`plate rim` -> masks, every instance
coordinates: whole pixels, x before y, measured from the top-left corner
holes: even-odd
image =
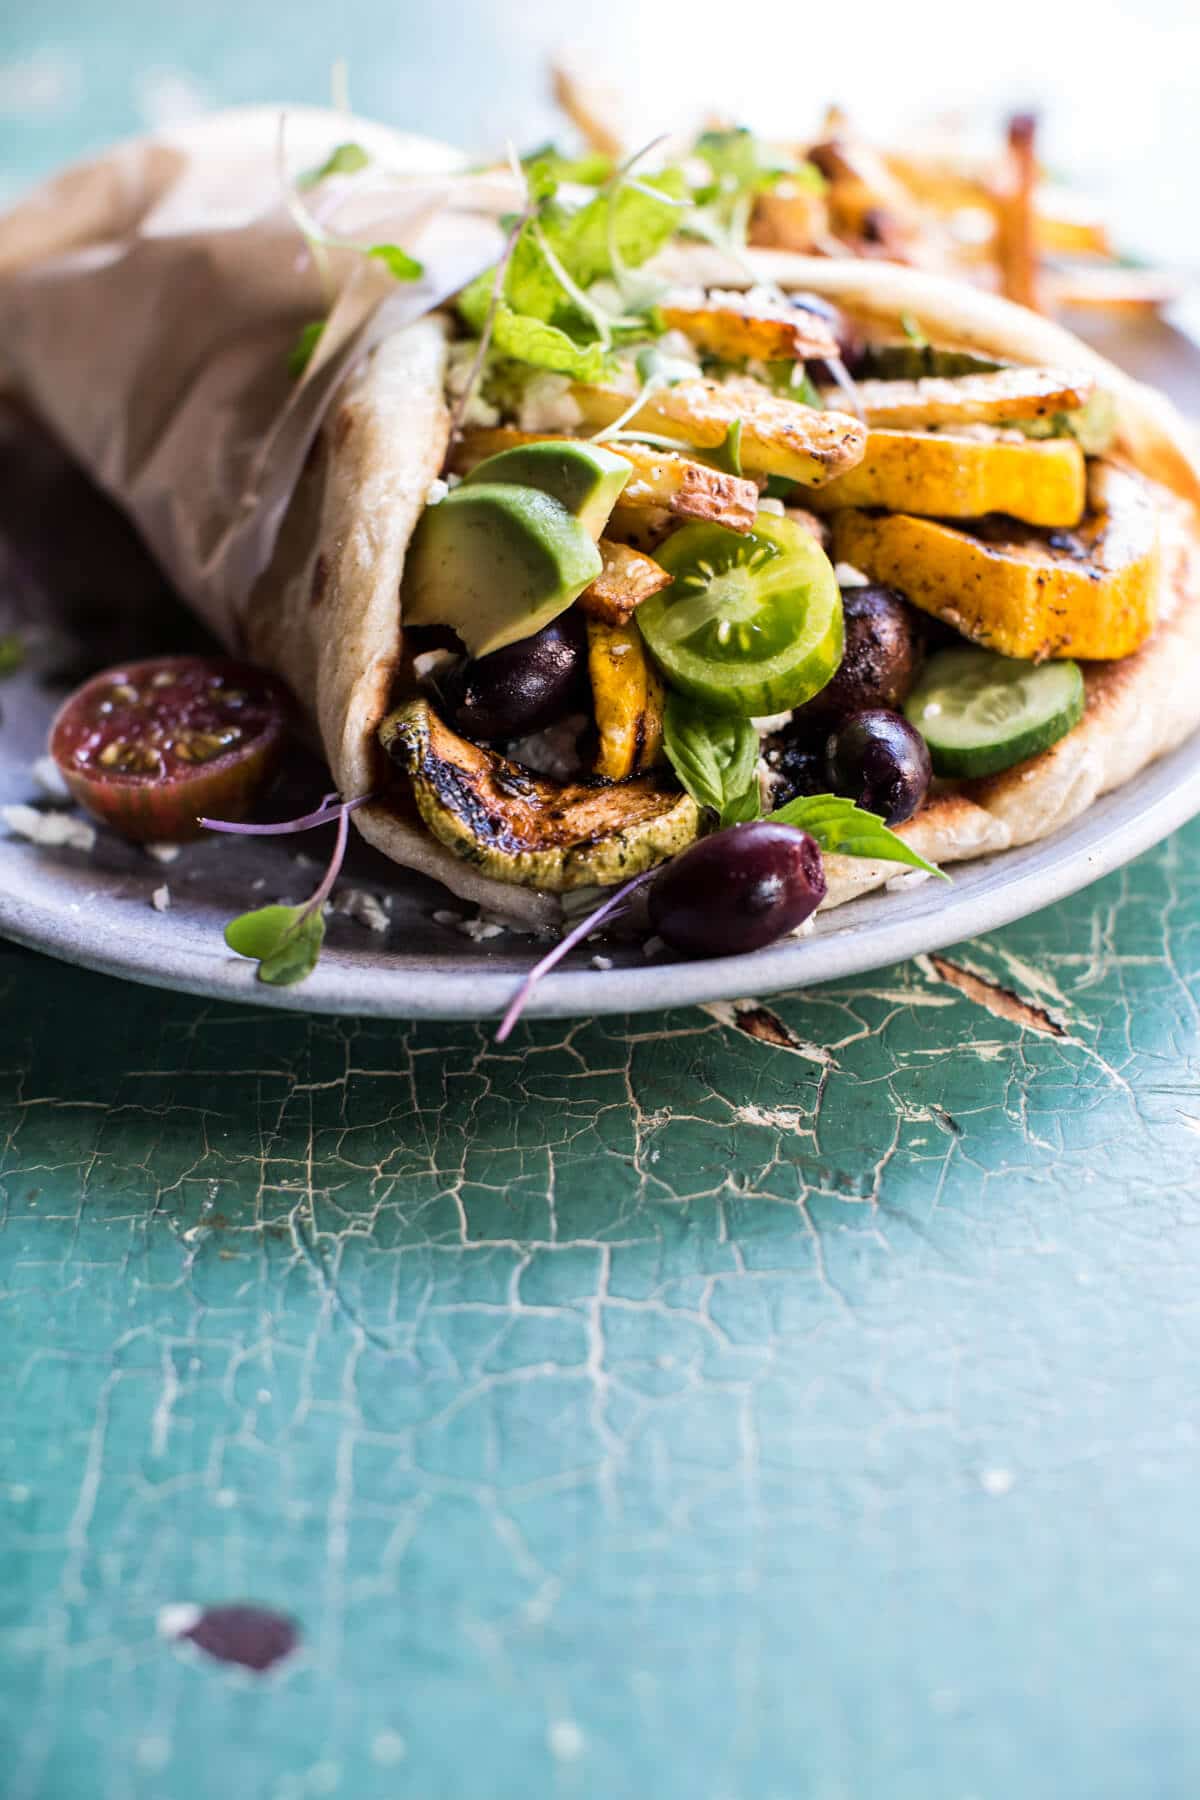
[[[544,978],[529,999],[524,1017],[560,1018],[642,1013],[780,993],[862,974],[958,943],[1032,915],[1128,864],[1200,813],[1200,731],[1194,733],[1123,786],[1094,802],[1075,822],[1039,842],[954,865],[954,875],[968,884],[949,904],[931,905],[942,884],[928,883],[900,896],[879,889],[822,916],[818,931],[753,953],[705,960],[653,962],[601,971],[588,968],[559,969]],[[90,970],[144,985],[276,1011],[419,1020],[483,1020],[501,1016],[515,993],[523,971],[479,962],[461,970],[420,970],[381,951],[377,958],[329,950],[307,982],[293,988],[271,988],[259,982],[251,964],[226,952],[215,932],[212,950],[195,948],[181,938],[169,964],[150,965],[131,954],[128,935],[103,926],[91,941],[81,938],[78,919],[53,914],[0,886],[0,933],[15,943]],[[985,879],[997,865],[1004,865],[1006,879]]]

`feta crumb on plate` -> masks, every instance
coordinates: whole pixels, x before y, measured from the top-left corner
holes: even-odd
[[[0,807],[0,817],[13,835],[24,838],[30,842],[46,848],[67,847],[89,852],[95,847],[96,829],[88,822],[72,814],[60,812],[41,812],[29,805],[15,804]]]
[[[613,960],[606,956],[597,954],[591,958],[591,966],[595,969],[601,971],[611,970],[614,965]]]
[[[459,932],[477,942],[487,940],[503,934],[509,927],[508,922],[482,911],[477,918],[459,919],[455,927]]]
[[[901,892],[920,885],[930,879],[930,873],[926,870],[913,868],[906,870],[890,878],[885,885],[887,892]]]
[[[835,578],[841,588],[858,587],[870,585],[870,579],[863,572],[853,565],[847,562],[837,562],[834,567]]]
[[[54,759],[48,754],[37,758],[32,766],[31,771],[35,783],[45,797],[56,803],[71,803],[71,794]]]
[[[164,912],[170,908],[171,898],[169,887],[164,883],[152,891],[151,898],[151,903],[154,909],[159,912]]]
[[[382,904],[376,896],[365,890],[353,886],[339,889],[334,902],[334,910],[337,914],[351,918],[376,933],[386,933],[390,927],[390,922]]]
[[[438,909],[433,912],[432,917],[435,923],[447,927],[455,927],[460,923],[462,915],[448,909]]]
[[[447,496],[450,490],[447,482],[441,478],[436,478],[429,483],[425,493],[425,503],[428,508],[441,503]]]
[[[147,855],[162,865],[167,865],[172,863],[179,857],[182,847],[177,844],[165,842],[158,843],[147,843],[143,847]]]

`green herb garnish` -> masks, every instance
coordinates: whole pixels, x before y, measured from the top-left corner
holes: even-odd
[[[711,466],[740,478],[743,474],[740,449],[743,428],[742,421],[739,417],[731,423],[721,444],[704,453],[704,460]]]
[[[849,799],[831,794],[798,797],[767,815],[770,821],[789,825],[809,832],[824,853],[902,863],[948,880],[944,872],[925,860],[875,815],[859,808]]]
[[[0,634],[0,677],[8,677],[18,671],[24,664],[26,653],[25,639],[18,633]]]
[[[664,713],[664,749],[683,787],[699,804],[716,812],[722,826],[757,819],[762,812],[757,771],[759,742],[757,730],[749,719],[707,712],[674,690],[667,697]]]
[[[316,965],[325,935],[324,915],[320,908],[274,904],[241,915],[227,924],[224,934],[227,945],[239,955],[259,961],[258,980],[270,985],[291,985],[305,978]]]
[[[348,142],[337,146],[322,165],[297,177],[296,184],[300,189],[307,189],[315,186],[328,177],[335,175],[357,173],[368,165],[370,158],[366,150],[358,143]]]
[[[405,281],[419,279],[424,272],[423,265],[396,244],[382,244],[373,246],[366,252],[370,257],[382,262],[395,279]]]
[[[910,343],[919,348],[926,348],[929,344],[929,339],[917,320],[911,312],[905,312],[900,315],[899,323],[904,334]]]
[[[325,325],[325,320],[313,320],[304,326],[288,354],[287,362],[288,372],[295,380],[302,376],[313,356]]]

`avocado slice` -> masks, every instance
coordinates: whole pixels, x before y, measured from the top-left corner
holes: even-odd
[[[698,837],[701,813],[694,799],[655,775],[621,783],[561,784],[537,775],[493,751],[461,739],[443,723],[424,698],[405,703],[382,722],[378,738],[393,764],[408,775],[420,816],[437,839],[494,879],[559,893],[582,886],[616,884],[664,860]]]
[[[516,446],[499,452],[478,464],[465,478],[462,485],[508,483],[535,488],[558,500],[580,523],[593,539],[599,538],[632,471],[629,461],[590,442],[558,439]]]
[[[560,501],[534,488],[515,484],[463,484],[438,504],[426,508],[411,542],[403,583],[402,615],[406,624],[441,624],[455,630],[473,657],[480,657],[534,634],[564,610],[601,572],[603,562],[594,540]]]

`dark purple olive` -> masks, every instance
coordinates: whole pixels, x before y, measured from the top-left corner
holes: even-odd
[[[923,738],[907,720],[895,712],[877,707],[848,714],[826,740],[825,771],[829,787],[894,826],[911,817],[919,808],[928,789],[932,774],[929,750]]]
[[[862,359],[865,341],[862,331],[838,306],[821,296],[806,291],[790,295],[793,306],[821,317],[831,327],[838,342],[839,354],[843,363],[852,374]],[[824,361],[810,363],[810,372],[820,385],[828,385],[834,378]]]
[[[845,647],[841,664],[828,685],[797,711],[797,719],[831,725],[848,713],[866,708],[899,709],[915,685],[923,654],[923,633],[918,614],[898,592],[883,585],[871,585],[845,588],[842,595],[845,636]]]
[[[772,776],[772,807],[779,807],[800,796],[810,796],[828,792],[824,763],[824,748],[827,729],[809,724],[798,714],[796,719],[765,741],[763,748],[763,757]]]
[[[756,950],[796,928],[814,912],[827,891],[820,850],[811,836],[791,826],[760,821],[731,826],[699,841],[663,868],[649,889],[648,904],[652,928],[674,949],[695,958],[738,954]]]
[[[568,611],[536,633],[481,658],[460,664],[437,682],[438,696],[447,721],[467,737],[487,742],[514,738],[540,729],[578,708],[585,696],[586,636],[582,618]]]

